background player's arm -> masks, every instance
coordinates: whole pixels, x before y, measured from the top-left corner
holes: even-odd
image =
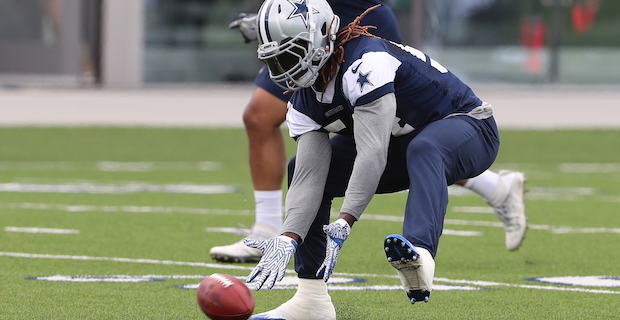
[[[257,23],[257,13],[240,13],[237,19],[229,24],[229,28],[232,29],[238,28],[243,37],[245,43],[249,43],[257,40],[257,35],[256,31]]]

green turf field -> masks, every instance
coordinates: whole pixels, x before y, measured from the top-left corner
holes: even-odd
[[[207,255],[210,247],[235,242],[244,236],[224,232],[241,224],[249,226],[253,223],[253,194],[247,159],[247,139],[243,129],[18,128],[0,128],[0,319],[205,319],[196,302],[196,285],[207,275],[217,272],[246,277],[253,264],[229,265],[216,263]],[[499,221],[480,197],[454,187],[437,258],[435,289],[428,304],[410,305],[403,291],[393,289],[400,285],[394,269],[387,263],[382,247],[385,235],[401,232],[401,219],[406,193],[376,196],[344,246],[335,271],[332,295],[339,319],[616,319],[620,316],[620,131],[501,131],[502,147],[493,170],[509,169],[523,171],[529,179],[526,203],[530,226],[524,245],[514,253],[504,248],[504,233]],[[293,296],[293,289],[255,291],[256,313],[272,309]],[[290,139],[286,139],[292,155],[295,147]]]

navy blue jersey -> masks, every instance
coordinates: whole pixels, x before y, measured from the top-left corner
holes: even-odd
[[[335,79],[328,84],[324,94],[312,87],[303,89],[294,93],[289,102],[289,110],[287,117],[291,137],[295,137],[312,130],[328,131],[351,136],[353,127],[352,116],[355,107],[369,103],[389,93],[395,93],[397,105],[396,115],[398,124],[391,133],[396,136],[407,134],[432,122],[453,114],[466,113],[483,104],[469,87],[443,66],[417,49],[390,41],[362,36],[346,43],[344,60]]]

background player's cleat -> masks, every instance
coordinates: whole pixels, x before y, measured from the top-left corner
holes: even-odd
[[[262,256],[262,253],[259,249],[251,248],[245,245],[242,240],[241,240],[230,245],[224,246],[217,246],[210,249],[210,255],[214,260],[222,262],[233,262],[237,263],[252,262],[259,262]],[[252,228],[250,233],[247,238],[258,240],[263,240],[278,236],[279,230],[269,225],[259,223],[255,223]]]
[[[388,235],[384,242],[384,248],[388,261],[397,271],[402,284],[412,304],[421,301],[428,302],[430,297],[435,268],[435,263],[433,258],[429,251],[420,247],[414,247],[405,237],[395,234]]]
[[[335,309],[327,290],[327,286],[323,279],[304,279],[300,278],[298,290],[294,296],[289,300],[275,309],[270,311],[254,315],[249,319],[256,320],[278,319],[287,320],[336,320],[336,314]]]
[[[485,201],[493,207],[497,215],[504,224],[506,236],[506,248],[511,251],[517,250],[521,245],[525,237],[525,234],[528,228],[524,202],[525,185],[526,179],[523,173],[505,170],[499,171],[499,181],[497,186],[492,195]]]

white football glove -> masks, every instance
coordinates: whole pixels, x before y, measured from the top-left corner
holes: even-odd
[[[323,269],[324,271],[323,279],[326,283],[333,272],[336,265],[340,249],[341,249],[344,242],[351,232],[351,228],[347,222],[343,219],[339,219],[328,225],[324,225],[323,229],[326,234],[327,238],[326,256],[316,275],[318,276]]]
[[[291,258],[294,254],[297,248],[297,242],[290,237],[281,235],[277,237],[264,240],[244,239],[244,244],[250,247],[258,249],[262,251],[263,255],[256,267],[251,272],[246,281],[250,284],[259,273],[261,274],[257,279],[255,283],[255,290],[259,290],[266,281],[267,288],[270,289],[274,286],[275,282],[283,279],[287,267]]]
[[[257,14],[253,13],[240,13],[237,20],[234,21],[229,24],[230,29],[238,28],[242,35],[245,43],[248,43],[257,40],[257,35],[256,31],[257,25]]]

